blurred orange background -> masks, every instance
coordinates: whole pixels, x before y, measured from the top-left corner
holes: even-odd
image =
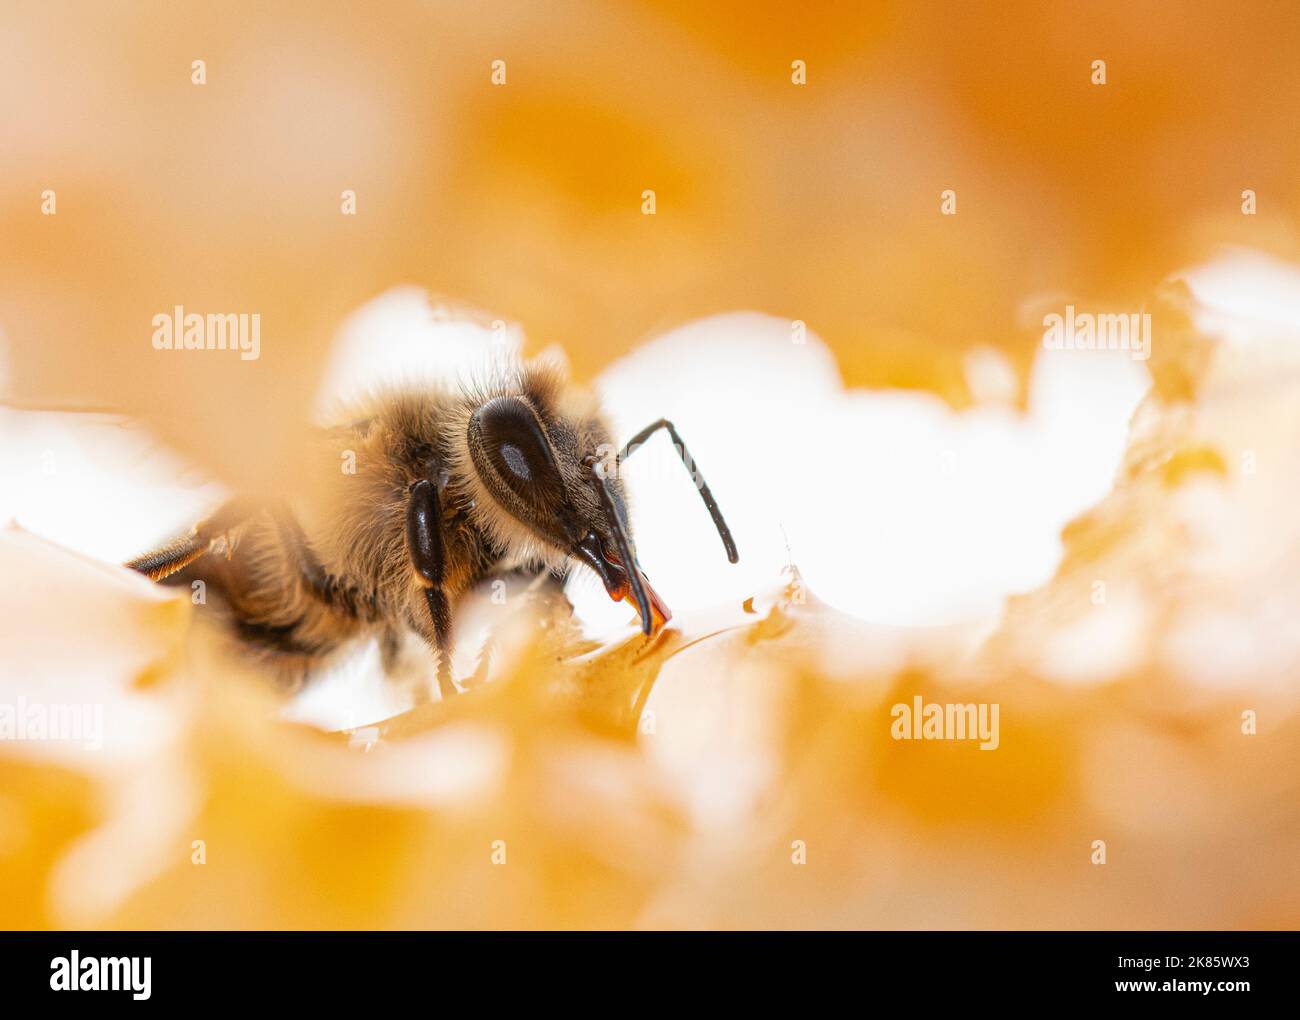
[[[1043,300],[1155,310],[1186,331],[1156,295],[1167,275],[1233,244],[1300,261],[1300,7],[1293,3],[587,3],[7,3],[0,15],[0,396],[9,405],[128,413],[232,489],[295,484],[298,444],[335,331],[351,311],[397,283],[414,283],[483,318],[521,324],[530,352],[558,342],[584,381],[652,335],[712,313],[749,309],[804,323],[830,346],[846,385],[931,390],[956,408],[972,403],[963,358],[977,345],[1000,350],[1024,378],[1043,335],[1035,309]],[[1293,926],[1300,918],[1295,709],[1289,646],[1239,685],[1206,693],[1154,651],[1093,687],[1048,679],[1042,648],[1070,630],[1098,575],[1139,601],[1157,635],[1190,606],[1264,603],[1267,591],[1229,583],[1242,559],[1186,579],[1200,540],[1182,518],[1180,463],[1200,482],[1246,443],[1273,454],[1270,496],[1232,504],[1225,531],[1272,536],[1278,563],[1295,566],[1300,542],[1276,512],[1300,490],[1288,437],[1295,414],[1228,383],[1278,384],[1273,362],[1217,378],[1223,403],[1189,405],[1206,373],[1190,340],[1153,355],[1158,394],[1110,497],[1066,533],[1066,561],[1050,586],[1011,604],[1003,628],[974,659],[947,658],[930,635],[908,637],[898,659],[835,676],[812,650],[829,642],[860,649],[883,639],[784,589],[769,593],[759,618],[719,642],[664,648],[643,663],[623,647],[556,680],[552,644],[525,642],[503,691],[359,739],[274,721],[266,692],[190,645],[188,607],[13,530],[0,543],[7,635],[7,697],[49,681],[65,698],[104,697],[135,750],[90,768],[6,753],[0,774],[0,924],[11,927],[586,926]],[[979,688],[1018,712],[998,754],[888,743],[888,703]],[[261,358],[164,356],[151,347],[152,317],[175,307],[261,314]],[[761,792],[702,828],[679,784],[711,763],[713,735],[726,728],[720,754]],[[646,751],[628,706],[670,657],[657,713],[679,726],[671,751]],[[1238,728],[1243,707],[1268,720],[1245,750]],[[1110,839],[1115,863],[1097,871],[1087,858],[1093,839]],[[493,871],[494,840],[510,843],[515,870]],[[791,872],[792,842],[807,842],[810,868]],[[1268,612],[1300,607],[1300,594],[1286,586]],[[212,849],[205,869],[190,860],[194,839]],[[1255,413],[1261,436],[1233,431]]]
[[[396,282],[411,282],[524,326],[533,348],[561,342],[584,377],[647,336],[701,315],[744,307],[803,321],[834,348],[847,383],[931,387],[957,404],[967,400],[959,353],[976,342],[1005,348],[1023,368],[1037,339],[1016,310],[1042,292],[1134,304],[1168,272],[1229,241],[1296,256],[1300,157],[1300,12],[1290,3],[839,4],[437,4],[158,4],[6,4],[0,82],[5,144],[0,149],[0,319],[11,338],[9,398],[25,404],[108,407],[147,414],[175,441],[233,482],[262,482],[292,466],[282,425],[305,417],[318,362],[344,313]],[[262,313],[264,354],[258,363],[157,357],[149,345],[151,316],[176,306]],[[1259,215],[1240,215],[1243,189],[1257,191]],[[58,215],[41,215],[44,190],[57,192]],[[956,192],[957,215],[939,213],[943,190]],[[1092,61],[1106,61],[1106,85],[1092,85]],[[206,61],[206,85],[192,84],[192,61]],[[339,211],[347,189],[356,192],[356,216]],[[792,83],[792,62],[805,61],[806,85]],[[642,215],[644,190],[655,191],[656,214]],[[505,61],[505,84],[492,84],[496,60]]]

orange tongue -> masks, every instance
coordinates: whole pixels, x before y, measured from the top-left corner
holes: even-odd
[[[672,617],[671,611],[661,597],[655,590],[639,567],[634,567],[647,596],[652,616],[651,631],[653,633],[661,629]],[[637,601],[630,584],[622,598],[637,609]]]
[[[651,620],[650,633],[653,634],[663,627],[672,617],[672,612],[650,583],[648,579],[634,561],[632,568],[644,589],[651,612]],[[617,595],[611,590],[611,597],[616,601],[627,601],[640,614],[640,610],[630,582],[631,573],[624,568],[629,575],[629,581]],[[606,554],[607,561],[616,566],[623,567],[622,560],[616,555]],[[645,622],[643,618],[642,622],[643,630]]]

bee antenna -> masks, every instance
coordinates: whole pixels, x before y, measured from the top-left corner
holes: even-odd
[[[618,454],[617,463],[620,469],[624,460],[637,450],[655,432],[662,429],[668,433],[683,464],[692,477],[722,541],[729,561],[734,564],[738,562],[738,552],[730,530],[712,493],[698,467],[673,423],[667,419],[660,419],[632,437]]]
[[[625,525],[615,505],[606,479],[594,468],[594,458],[588,458],[587,466],[610,522],[616,546],[635,598],[642,624],[643,633],[650,635],[652,628],[652,618],[649,599],[643,585]]]

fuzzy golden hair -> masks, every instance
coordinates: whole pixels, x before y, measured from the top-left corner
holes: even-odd
[[[229,556],[206,556],[186,565],[175,580],[203,578],[221,594],[237,633],[251,648],[263,650],[289,686],[298,683],[311,665],[349,639],[377,636],[385,649],[398,647],[401,628],[414,630],[433,646],[436,638],[425,601],[425,586],[412,567],[406,536],[408,499],[413,483],[425,478],[437,486],[445,560],[443,588],[452,612],[468,590],[492,573],[516,570],[561,572],[570,561],[569,551],[548,540],[541,524],[505,507],[486,482],[469,446],[470,422],[477,409],[500,396],[520,399],[540,421],[560,472],[567,500],[583,520],[604,521],[604,510],[586,475],[585,458],[609,459],[615,450],[611,433],[593,394],[570,383],[561,364],[546,357],[497,367],[460,386],[401,386],[375,392],[341,411],[338,424],[321,431],[313,452],[321,481],[310,500],[287,500],[311,551],[348,612],[323,602],[298,571],[283,520],[270,512],[255,512],[230,537]],[[609,483],[622,501],[622,486],[613,478]]]

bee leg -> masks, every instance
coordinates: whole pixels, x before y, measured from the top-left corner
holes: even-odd
[[[662,429],[667,431],[684,465],[693,478],[727,552],[729,563],[738,563],[738,554],[734,540],[711,491],[672,422],[667,419],[660,419],[647,427],[630,439],[618,455],[619,465],[657,431]]]
[[[451,616],[449,603],[443,586],[445,579],[445,555],[441,526],[441,517],[436,486],[429,479],[419,479],[410,488],[407,510],[406,534],[409,557],[422,587],[433,630],[434,642],[438,657],[437,678],[441,695],[445,699],[459,692],[451,676]]]
[[[156,581],[161,581],[181,570],[207,553],[217,539],[234,531],[258,510],[257,504],[245,499],[235,499],[223,505],[209,518],[196,525],[188,535],[160,549],[129,561],[124,565]]]
[[[161,548],[126,562],[125,566],[146,576],[152,581],[160,582],[181,570],[206,553],[210,543],[193,535],[189,535]]]

